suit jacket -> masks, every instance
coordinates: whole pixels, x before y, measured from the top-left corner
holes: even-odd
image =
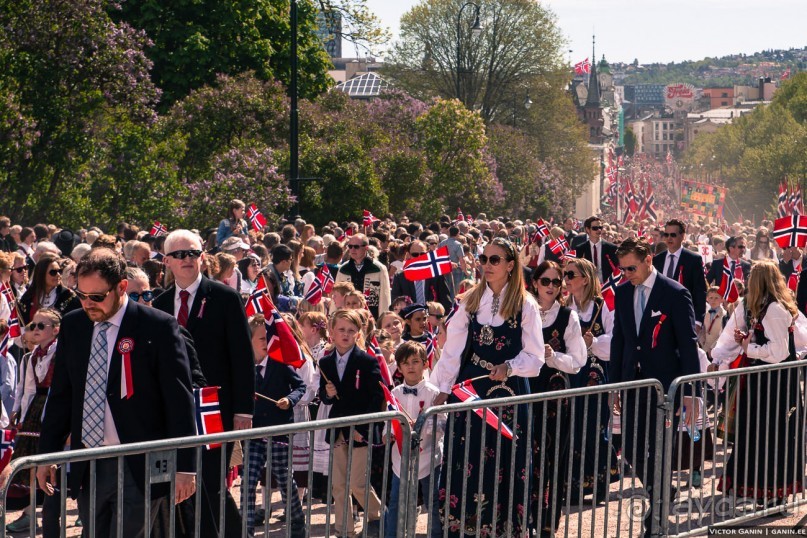
[[[706,278],[708,283],[716,286],[720,286],[722,281],[724,257],[713,261],[707,273]],[[741,259],[740,262],[743,275],[743,281],[746,282],[750,273],[751,265],[747,260]]]
[[[571,250],[577,250],[583,243],[587,243],[590,239],[586,233],[578,233],[571,238],[571,240],[566,239],[569,243]]]
[[[807,316],[807,268],[804,268],[799,276],[799,281],[796,294],[796,299],[799,310]]]
[[[783,275],[787,283],[790,276],[794,273],[795,269],[791,260],[786,262],[780,260],[778,263],[780,271]],[[802,269],[807,268],[804,262],[806,260],[803,258],[800,262]]]
[[[452,309],[452,302],[446,278],[447,275],[441,275],[434,278],[430,278],[425,280],[424,290],[427,301],[436,301],[443,305],[447,314]],[[413,302],[417,302],[415,286],[415,282],[409,280],[404,276],[403,271],[399,271],[393,278],[391,290],[391,299],[392,301],[401,296],[408,296]]]
[[[666,391],[676,377],[700,372],[700,364],[697,351],[697,339],[695,331],[695,315],[689,291],[678,283],[657,273],[655,283],[647,300],[640,327],[637,335],[634,311],[634,287],[629,281],[617,287],[615,301],[615,314],[609,370],[613,382],[623,382],[638,379],[658,379]],[[654,329],[659,326],[655,347],[653,340]]]
[[[189,312],[187,328],[193,338],[201,369],[209,386],[219,386],[220,406],[224,430],[233,429],[233,414],[253,415],[254,407],[254,393],[255,373],[250,334],[245,312],[240,295],[234,290],[225,285],[203,277]],[[174,306],[175,286],[171,286],[153,301],[154,307],[173,316]]]
[[[384,395],[380,384],[382,380],[378,361],[355,346],[348,360],[342,379],[339,379],[336,363],[336,350],[319,360],[319,367],[322,374],[320,378],[319,396],[323,403],[332,405],[329,418],[347,417],[383,411]],[[376,439],[381,430],[374,427],[373,436],[368,435],[370,431],[368,424],[354,427],[366,439]],[[336,386],[338,398],[328,398],[325,388],[328,379]],[[350,434],[350,427],[336,428],[333,434],[337,437],[341,432],[346,440]],[[331,429],[326,434],[326,441],[331,442]],[[355,446],[364,446],[357,442]]]
[[[674,271],[674,279],[683,285],[690,292],[695,310],[696,321],[703,324],[706,307],[706,280],[704,276],[704,264],[701,256],[682,247],[679,254]],[[653,256],[653,264],[659,273],[664,274],[668,252],[666,251]]]
[[[175,320],[162,312],[128,300],[116,341],[108,344],[114,350],[109,364],[106,391],[108,404],[121,443],[125,444],[196,435],[195,414],[189,365],[185,344]],[[63,317],[54,362],[54,376],[45,408],[39,447],[41,453],[60,452],[69,433],[73,450],[83,448],[81,433],[86,380],[94,324],[83,311],[74,311]],[[133,396],[127,399],[121,398],[122,357],[118,350],[118,341],[129,337],[134,343],[131,358]],[[70,488],[75,496],[87,476],[89,467],[85,461],[71,464]],[[142,488],[145,480],[144,456],[130,456],[125,459],[136,481]],[[178,452],[177,467],[179,471],[194,471],[193,450]]]
[[[609,267],[608,258],[614,266],[618,266],[619,262],[616,256],[617,247],[615,244],[601,240],[599,245],[602,249],[600,258],[601,258],[603,266]],[[576,251],[576,258],[584,258],[593,263],[591,247],[591,242],[587,240],[584,242],[577,244],[577,248],[571,248]],[[607,273],[605,271],[603,275],[610,275],[610,267]]]
[[[293,408],[301,399],[306,391],[306,386],[294,368],[269,359],[262,377],[256,376],[256,393],[262,394],[276,400],[283,398],[288,398],[292,405],[288,410],[282,410],[276,405],[262,398],[256,398],[255,409],[253,417],[253,427],[261,427],[294,423],[294,415]]]

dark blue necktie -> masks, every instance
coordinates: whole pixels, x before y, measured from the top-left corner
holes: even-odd
[[[409,394],[414,396],[418,396],[418,392],[417,388],[413,388],[403,387],[403,394],[405,395]]]

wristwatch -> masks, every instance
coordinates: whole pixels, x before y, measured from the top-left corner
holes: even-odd
[[[513,370],[513,369],[510,363],[509,362],[505,362],[506,366],[507,366],[506,375],[508,378],[512,376]]]

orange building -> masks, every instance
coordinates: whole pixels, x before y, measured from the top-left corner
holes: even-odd
[[[734,106],[734,87],[728,88],[707,88],[703,90],[703,97],[710,97],[710,109]]]

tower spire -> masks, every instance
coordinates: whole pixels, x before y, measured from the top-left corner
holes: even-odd
[[[597,64],[595,50],[596,36],[592,35],[592,58],[590,74],[588,86],[588,92],[586,102],[586,106],[593,106],[600,107],[601,92],[598,75],[597,74]]]

